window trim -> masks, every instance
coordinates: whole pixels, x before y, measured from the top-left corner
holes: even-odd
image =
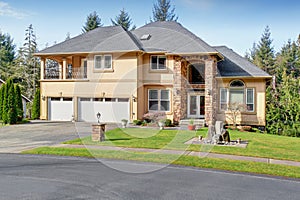
[[[148,111],[157,112],[170,112],[171,110],[171,91],[168,89],[156,89],[152,88],[154,89],[148,89],[148,107]],[[151,100],[153,101],[157,101],[158,103],[158,109],[156,110],[151,110],[150,107],[150,103],[149,103]],[[150,98],[150,91],[153,90],[157,91],[157,99],[151,99]],[[168,102],[169,106],[168,105],[169,109],[167,110],[162,110],[161,107],[161,102]],[[162,99],[161,96],[161,91],[168,91],[168,99]]]
[[[94,70],[99,71],[108,71],[113,69],[113,58],[112,54],[96,54],[98,55],[94,55]],[[105,59],[106,57],[110,57],[110,67],[108,68],[106,68],[105,63]],[[96,65],[96,58],[99,57],[101,58],[101,63],[100,68],[97,68]]]
[[[254,112],[255,110],[255,88],[246,88],[246,96],[245,103],[247,107],[247,112]],[[252,101],[252,103],[248,103],[248,90],[252,90],[253,103]],[[248,104],[252,104],[253,105],[253,109],[252,110],[248,110]]]
[[[244,92],[244,102],[243,102],[247,107],[247,104],[251,104],[253,105],[253,109],[252,110],[248,110],[248,107],[247,110],[243,112],[252,113],[254,113],[256,109],[255,108],[256,104],[255,97],[256,96],[255,89],[254,87],[248,87],[250,88],[243,87],[236,87],[230,88],[231,87],[227,88],[220,88],[219,93],[219,110],[222,111],[228,111],[228,107],[230,103],[230,91],[233,90],[237,89],[241,89],[243,88]],[[253,100],[253,102],[252,103],[248,103],[247,95],[248,90],[252,90]],[[224,102],[222,100],[222,90],[225,90],[226,94],[226,102]],[[222,104],[224,104],[226,103],[226,109],[222,109]]]
[[[165,55],[151,55],[150,58],[150,70],[153,71],[166,71],[167,69],[167,56]],[[159,68],[159,58],[161,57],[165,58],[165,67],[162,69]],[[153,68],[154,63],[152,63],[152,57],[155,57],[153,56],[157,57],[157,59],[156,68]]]

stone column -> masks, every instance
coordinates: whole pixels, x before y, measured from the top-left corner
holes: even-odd
[[[45,76],[45,59],[43,58],[41,58],[40,65],[41,63],[41,68],[40,79],[43,80],[44,80]]]
[[[211,58],[205,61],[205,120],[208,126],[209,125],[215,125],[216,118],[217,102],[217,82],[216,78],[217,68],[217,62],[213,59]]]
[[[173,74],[174,78],[173,89],[173,120],[176,124],[177,123],[180,121],[182,114],[181,106],[182,102],[181,103],[182,89],[182,85],[181,66],[181,61],[180,57],[175,57],[174,60],[174,67]]]
[[[66,78],[67,65],[67,61],[65,57],[63,60],[63,71],[62,69],[63,76],[62,77],[64,81]]]

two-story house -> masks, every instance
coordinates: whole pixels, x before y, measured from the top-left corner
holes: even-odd
[[[272,77],[230,49],[224,46],[212,47],[177,22],[154,22],[132,31],[126,31],[120,26],[101,27],[45,49],[35,54],[41,59],[41,119],[58,120],[97,121],[96,115],[99,111],[103,122],[120,122],[123,118],[131,121],[135,119],[142,119],[144,114],[148,112],[165,112],[168,118],[175,122],[185,119],[194,118],[204,119],[208,125],[217,120],[228,121],[230,113],[227,108],[233,103],[245,104],[245,109],[239,119],[238,123],[265,126],[265,95],[266,81]],[[55,60],[59,65],[55,68],[51,68],[45,64],[47,59]]]

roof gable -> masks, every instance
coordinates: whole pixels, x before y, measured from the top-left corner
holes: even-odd
[[[271,77],[270,75],[249,61],[235,52],[231,49],[225,46],[215,46],[214,48],[221,53],[224,57],[223,61],[218,62],[218,76],[225,77]]]

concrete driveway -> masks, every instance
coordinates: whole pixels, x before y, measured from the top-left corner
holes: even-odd
[[[62,142],[68,140],[86,136],[90,134],[91,130],[91,124],[87,123],[79,122],[81,123],[63,122],[37,121],[32,121],[31,123],[19,125],[15,125],[7,126],[0,128],[0,153],[18,153],[24,150],[30,149],[42,146],[49,146],[61,143]]]

